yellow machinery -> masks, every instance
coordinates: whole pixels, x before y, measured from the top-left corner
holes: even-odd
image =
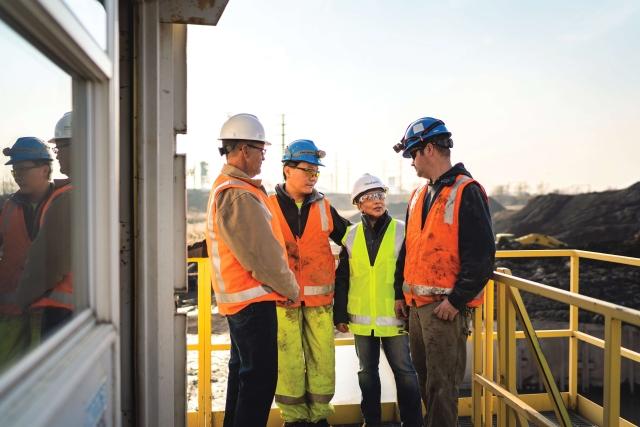
[[[560,426],[571,426],[567,410],[573,411],[598,426],[634,426],[620,417],[620,382],[622,357],[640,364],[640,353],[621,347],[622,323],[640,327],[640,311],[584,296],[579,294],[579,271],[581,258],[640,267],[640,259],[578,250],[515,250],[497,252],[497,258],[566,257],[570,258],[570,289],[567,291],[513,276],[505,269],[498,269],[486,287],[484,308],[475,311],[473,321],[472,352],[472,396],[459,399],[459,416],[470,416],[474,426],[492,426],[494,416],[499,427],[522,425],[557,426],[540,412],[554,411]],[[186,350],[199,352],[198,389],[198,412],[188,413],[188,426],[222,426],[223,411],[211,412],[211,351],[227,351],[229,344],[211,344],[211,295],[209,263],[205,258],[188,259],[198,264],[198,303],[199,307],[198,330],[198,344],[189,345]],[[604,349],[604,405],[600,406],[578,393],[578,342],[586,343]],[[527,292],[569,305],[569,328],[560,330],[534,330],[523,304],[520,291]],[[516,343],[517,339],[526,339],[544,383],[547,393],[519,394],[516,389]],[[558,390],[538,341],[547,338],[565,338],[569,340],[568,369],[569,382],[567,391]],[[585,310],[599,314],[605,319],[604,340],[580,331],[578,327],[578,310]],[[338,424],[357,423],[360,419],[359,403],[336,405],[336,413],[329,421]],[[382,409],[389,422],[398,419],[398,410],[387,406]],[[272,409],[268,427],[279,426],[282,422],[276,409]],[[336,339],[336,345],[353,345],[353,339]],[[522,331],[516,330],[516,317],[523,327]],[[493,350],[497,341],[497,355]]]
[[[556,249],[568,247],[565,243],[551,236],[538,233],[532,233],[513,239],[524,247],[533,246],[543,247],[549,249]]]

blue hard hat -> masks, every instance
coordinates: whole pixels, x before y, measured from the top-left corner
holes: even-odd
[[[38,138],[34,137],[19,137],[11,148],[6,148],[3,150],[3,154],[10,157],[10,160],[4,164],[6,165],[10,165],[24,161],[36,161],[40,160],[53,161],[53,158],[48,148],[44,142]]]
[[[323,151],[318,149],[313,141],[304,139],[296,140],[289,144],[285,149],[282,161],[283,163],[288,162],[306,162],[314,165],[325,166],[318,160],[325,157],[326,153]]]
[[[445,126],[444,122],[438,119],[429,117],[425,117],[414,121],[408,127],[400,143],[394,146],[394,150],[397,152],[403,151],[402,155],[406,158],[411,158],[410,152],[415,148],[426,145],[431,139],[437,136],[444,136],[449,139],[439,145],[449,149],[454,145],[451,139],[451,133]]]

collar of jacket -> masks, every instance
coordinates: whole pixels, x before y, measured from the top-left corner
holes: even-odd
[[[363,213],[361,215],[361,219],[364,227],[368,229],[373,231],[375,235],[379,235],[380,231],[391,219],[387,209],[382,216],[381,215],[372,227],[371,222],[369,216]]]
[[[460,175],[464,175],[473,178],[471,174],[466,169],[463,163],[459,162],[453,166],[446,172],[437,179],[434,183],[430,183],[430,185],[435,187],[446,186],[450,186],[454,184],[457,176]]]
[[[285,183],[281,184],[277,184],[275,188],[277,196],[285,200],[287,200],[294,204],[295,204],[295,201],[289,194],[286,190]],[[322,199],[325,197],[323,193],[319,192],[314,188],[311,194],[307,195],[304,200],[302,206],[310,205],[312,203]]]
[[[237,178],[247,182],[255,187],[262,188],[262,179],[254,179],[250,177],[244,172],[234,166],[226,164],[222,168],[221,173],[232,177]]]

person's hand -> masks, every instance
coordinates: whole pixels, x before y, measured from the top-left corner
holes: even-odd
[[[434,309],[434,313],[439,319],[444,320],[453,321],[459,312],[458,308],[457,310],[446,298]]]
[[[405,300],[396,300],[395,302],[394,309],[397,320],[398,319],[406,320],[408,317],[408,308],[406,304]]]
[[[348,324],[344,323],[338,323],[336,326],[336,328],[339,332],[344,333],[348,333],[349,331],[349,329]]]

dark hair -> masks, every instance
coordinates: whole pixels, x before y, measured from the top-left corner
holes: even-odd
[[[286,167],[286,166],[295,168],[299,163],[300,162],[294,161],[285,161],[283,165],[283,173],[282,171],[283,177],[283,181],[286,181],[286,176],[284,172],[284,167]]]
[[[442,156],[446,157],[450,157],[450,148],[453,144],[453,142],[449,136],[445,135],[439,135],[429,139],[428,142],[432,144],[437,152]]]

